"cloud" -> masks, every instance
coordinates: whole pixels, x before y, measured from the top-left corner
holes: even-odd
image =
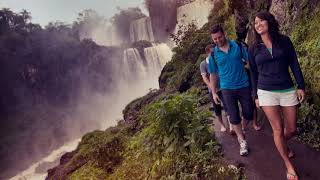
[[[5,8],[9,8],[9,5],[5,2],[1,2],[0,0],[0,9]]]

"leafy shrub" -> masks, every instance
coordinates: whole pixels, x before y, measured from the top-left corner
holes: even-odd
[[[181,73],[177,74],[174,75],[169,83],[169,87],[174,87],[174,89],[179,91],[180,92],[184,92],[189,89],[192,85],[193,84],[192,81],[193,78],[195,73],[199,70],[198,69],[194,64],[188,63],[183,67],[183,68]]]
[[[298,138],[300,140],[304,142],[319,151],[320,149],[320,125],[319,121],[320,117],[320,107],[314,104],[304,103],[300,109],[299,109],[297,125],[297,129],[299,133]]]
[[[320,19],[318,18],[320,15],[320,8],[316,8],[313,13],[310,13],[310,15],[302,16],[294,27],[292,32],[291,35],[292,40],[300,56],[304,56],[313,57],[319,59],[320,59],[320,27],[319,29]]]
[[[67,179],[70,180],[77,180],[82,179],[80,180],[89,179],[107,179],[108,176],[107,175],[104,170],[96,167],[91,163],[90,163],[85,164],[85,165],[78,169],[69,176],[68,177]]]
[[[319,86],[320,73],[320,22],[318,17],[320,16],[320,9],[318,8],[312,9],[304,1],[305,7],[304,11],[309,13],[302,13],[298,20],[292,27],[291,38],[294,44],[298,54],[300,61],[301,68],[304,75],[306,86],[306,103],[303,103],[299,110],[298,117],[297,128],[299,132],[298,139],[308,144],[317,150],[320,150],[320,121],[319,123],[320,115],[320,84]]]
[[[139,142],[152,151],[156,149],[160,152],[191,151],[196,148],[203,148],[205,144],[209,141],[210,135],[206,121],[210,114],[197,111],[197,100],[192,95],[172,95],[167,98],[159,102],[153,104],[148,108],[146,110],[144,114],[141,118],[143,122],[151,125],[143,130],[138,139],[141,139],[145,142]]]
[[[145,127],[140,133],[132,138],[129,146],[125,154],[125,159],[122,163],[109,178],[112,179],[135,179],[225,179],[238,179],[242,178],[241,172],[231,170],[222,166],[219,160],[221,156],[220,146],[211,134],[207,122],[207,118],[211,114],[206,111],[199,111],[197,107],[200,89],[193,88],[185,94],[173,94],[146,107],[140,117],[140,121]],[[225,171],[219,171],[222,167]]]

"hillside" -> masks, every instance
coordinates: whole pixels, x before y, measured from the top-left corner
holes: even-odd
[[[211,42],[208,30],[213,24],[223,23],[229,38],[234,39],[236,35],[236,30],[246,30],[247,23],[252,24],[253,14],[261,10],[269,10],[275,14],[281,24],[283,33],[290,36],[297,51],[307,86],[307,99],[299,109],[298,128],[299,133],[297,137],[300,143],[306,144],[315,150],[320,151],[320,87],[319,83],[320,73],[320,3],[315,0],[291,1],[271,1],[253,0],[249,3],[245,0],[238,1],[225,0],[216,2],[211,14],[208,18],[208,23],[199,29],[190,27],[177,42],[177,46],[173,50],[174,54],[171,61],[166,64],[159,78],[160,90],[152,91],[148,94],[129,103],[123,111],[124,120],[119,122],[118,126],[110,128],[104,131],[95,131],[85,135],[76,150],[66,154],[61,158],[59,166],[50,170],[47,179],[191,179],[245,179],[245,175],[242,167],[229,166],[222,154],[222,149],[214,134],[214,130],[207,119],[212,115],[207,110],[210,103],[206,88],[202,82],[200,74],[198,70],[199,64],[204,57],[203,53],[205,46]],[[249,34],[248,41],[252,40],[249,27]]]

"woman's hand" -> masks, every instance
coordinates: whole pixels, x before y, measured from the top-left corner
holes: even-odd
[[[300,103],[302,103],[303,102],[305,98],[305,94],[304,90],[300,89],[298,89],[297,92],[297,96]]]
[[[255,99],[255,104],[257,108],[260,108],[259,101],[258,99]]]

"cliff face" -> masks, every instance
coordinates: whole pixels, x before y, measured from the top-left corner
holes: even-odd
[[[176,9],[179,3],[175,0],[146,0],[146,4],[148,9],[152,24],[152,26],[155,36],[156,41],[165,41],[168,37],[169,33],[173,31],[174,28],[176,23],[177,11]]]
[[[316,0],[290,1],[279,1],[245,0],[241,1],[223,0],[216,2],[207,23],[200,29],[190,29],[181,40],[178,46],[173,49],[174,55],[169,63],[163,68],[159,81],[161,90],[149,94],[130,103],[124,111],[125,122],[121,123],[115,128],[111,128],[102,132],[94,132],[84,137],[77,150],[63,158],[60,166],[50,171],[47,179],[56,179],[62,170],[65,178],[73,179],[82,178],[107,178],[111,179],[137,177],[136,179],[153,178],[195,178],[216,177],[217,179],[225,177],[236,177],[240,179],[243,177],[239,170],[228,170],[222,173],[218,169],[224,166],[211,159],[221,159],[219,147],[216,142],[215,138],[208,140],[208,128],[204,120],[206,116],[203,110],[210,101],[206,95],[206,88],[203,84],[198,69],[200,62],[206,57],[203,55],[205,46],[211,42],[208,32],[209,27],[217,23],[223,23],[230,38],[236,38],[236,31],[250,31],[254,13],[263,10],[269,10],[274,13],[281,25],[284,33],[290,36],[296,48],[307,85],[307,100],[299,110],[298,128],[299,132],[298,138],[301,142],[309,145],[315,149],[320,150],[320,104],[320,45],[320,4]],[[190,119],[190,127],[185,127],[184,118]],[[191,135],[186,129],[193,127],[195,134]],[[165,21],[165,17],[159,17],[158,23]],[[191,140],[193,135],[200,138]],[[115,153],[111,158],[111,152]],[[170,11],[174,12],[170,6]],[[190,117],[188,112],[192,112]],[[198,127],[201,131],[196,130]]]

